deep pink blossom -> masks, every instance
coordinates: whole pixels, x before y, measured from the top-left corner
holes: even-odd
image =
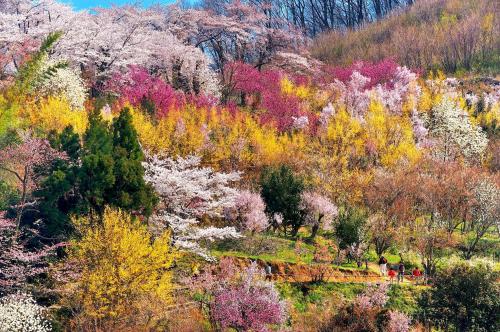
[[[295,119],[308,117],[308,124],[316,124],[318,117],[306,111],[302,110],[300,101],[297,96],[284,94],[281,90],[281,85],[282,79],[286,77],[283,72],[276,70],[266,70],[260,71],[250,65],[239,62],[234,62],[226,66],[225,75],[228,87],[234,95],[244,98],[243,103],[253,109],[258,115],[261,123],[273,125],[280,131],[286,131],[294,128]],[[305,82],[303,77],[292,77],[292,81],[297,84]]]
[[[397,69],[399,66],[396,62],[391,59],[386,59],[375,63],[360,61],[348,67],[325,67],[323,73],[318,82],[327,84],[332,82],[336,79],[345,83],[349,81],[353,73],[354,72],[358,72],[362,75],[370,79],[369,83],[365,87],[365,89],[369,89],[379,84],[390,84],[391,79],[396,75]]]
[[[215,288],[210,306],[212,316],[216,323],[222,328],[233,328],[239,331],[269,331],[269,325],[278,325],[284,323],[286,316],[285,303],[279,299],[279,295],[273,284],[262,280],[262,272],[255,263],[245,270],[240,278],[234,282],[225,282],[220,284]]]
[[[130,66],[129,71],[125,74],[118,73],[114,74],[108,85],[108,90],[118,94],[120,97],[120,105],[128,102],[134,106],[148,107],[144,105],[149,102],[153,104],[155,109],[155,115],[161,117],[167,114],[170,110],[180,108],[184,106],[186,102],[184,95],[176,90],[160,78],[150,75],[146,69],[136,66]]]

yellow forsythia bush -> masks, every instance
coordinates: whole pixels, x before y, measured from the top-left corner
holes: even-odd
[[[145,226],[123,211],[106,208],[102,219],[99,223],[91,222],[88,218],[73,219],[74,224],[81,234],[81,238],[73,243],[75,249],[71,252],[70,260],[76,262],[81,269],[81,275],[77,282],[75,297],[84,317],[105,321],[139,312],[140,303],[151,298],[167,303],[171,298],[172,282],[170,268],[176,255],[171,246],[170,236],[168,232],[153,240]]]
[[[57,132],[61,132],[66,126],[71,125],[75,131],[80,134],[84,133],[88,124],[88,116],[86,111],[82,110],[72,110],[70,104],[63,98],[50,96],[37,103],[35,103],[26,108],[23,113],[23,117],[27,119],[30,125],[34,127],[41,128],[45,131],[57,130]]]

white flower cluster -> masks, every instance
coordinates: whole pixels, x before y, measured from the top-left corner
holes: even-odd
[[[37,304],[31,296],[23,294],[15,294],[0,299],[0,332],[47,332],[51,331],[51,326],[48,320],[44,319],[44,313],[45,309]]]
[[[331,117],[335,115],[335,109],[332,104],[331,102],[330,102],[322,109],[319,120],[322,125],[325,126],[327,125]]]
[[[83,80],[79,74],[74,69],[67,67],[58,68],[52,72],[48,72],[49,69],[58,63],[51,61],[46,61],[40,69],[39,78],[35,84],[34,88],[37,93],[44,96],[63,96],[69,103],[73,110],[79,110],[83,109],[87,94],[87,91]]]
[[[459,155],[463,155],[468,161],[476,160],[482,156],[488,144],[488,140],[486,135],[479,126],[472,124],[467,113],[458,106],[450,98],[445,98],[440,104],[435,107],[428,121],[429,136],[434,140],[434,154],[441,159],[446,160],[451,160],[456,159]]]
[[[293,123],[293,128],[300,130],[308,127],[309,123],[309,120],[307,116],[301,116],[299,117],[292,117]]]

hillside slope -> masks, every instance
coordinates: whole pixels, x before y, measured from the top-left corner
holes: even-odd
[[[354,59],[359,60],[377,61],[386,58],[393,58],[398,62],[412,68],[429,69],[441,69],[453,74],[458,71],[477,71],[490,74],[497,74],[500,70],[500,25],[499,18],[500,6],[498,1],[466,0],[420,0],[406,10],[397,12],[380,21],[365,25],[362,29],[339,32],[335,31],[319,36],[313,43],[312,52],[315,57],[333,65],[344,65],[352,63]]]

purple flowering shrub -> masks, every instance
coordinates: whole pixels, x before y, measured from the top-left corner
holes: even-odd
[[[191,280],[191,287],[202,294],[201,301],[212,324],[216,327],[223,330],[228,328],[232,328],[238,331],[254,331],[259,332],[270,331],[270,326],[277,326],[283,324],[287,318],[286,302],[281,300],[278,292],[271,281],[264,281],[264,271],[255,263],[241,270],[229,258],[222,258],[218,266],[211,266],[199,276]]]

